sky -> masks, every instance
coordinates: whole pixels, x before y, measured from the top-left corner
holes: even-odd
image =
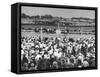
[[[67,9],[57,8],[53,8],[39,7],[35,7],[27,6],[23,6],[22,5],[21,10],[22,8],[21,13],[24,13],[30,16],[41,15],[39,16],[47,14],[54,16],[62,17],[67,18],[78,17],[82,17],[94,19],[95,17],[95,11],[93,10],[87,10],[73,9]]]

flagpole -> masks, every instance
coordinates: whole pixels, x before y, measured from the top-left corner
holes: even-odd
[[[41,34],[40,32],[41,36],[41,42],[43,37],[42,30],[42,25],[40,21],[41,29]],[[41,20],[41,15],[40,18]]]

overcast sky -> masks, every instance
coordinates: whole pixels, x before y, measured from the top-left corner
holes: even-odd
[[[74,9],[68,9],[56,8],[52,8],[38,7],[34,7],[26,6],[22,6],[21,10],[22,8],[22,11],[21,12],[26,14],[30,16],[41,15],[49,14],[53,16],[63,17],[66,18],[79,17],[91,18],[94,19],[95,17],[95,11],[91,10],[82,10],[76,9],[78,10]]]

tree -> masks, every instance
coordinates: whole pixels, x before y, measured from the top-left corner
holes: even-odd
[[[29,16],[24,13],[22,13],[21,16],[23,18],[28,18]]]

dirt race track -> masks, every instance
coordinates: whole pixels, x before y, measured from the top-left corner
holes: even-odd
[[[81,38],[91,38],[91,37],[95,38],[95,35],[91,35],[87,34],[89,35],[81,34],[69,34],[63,35],[65,34],[58,34],[60,35],[56,34],[47,34],[45,33],[41,35],[43,36],[41,37],[55,37],[53,38],[58,37],[63,38],[65,36],[68,38],[72,38],[76,39]],[[21,36],[24,37],[22,36],[27,37],[39,37],[41,34],[40,33],[30,32],[21,32]]]

